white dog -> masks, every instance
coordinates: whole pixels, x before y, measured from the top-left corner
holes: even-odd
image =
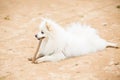
[[[80,23],[74,23],[70,25],[67,29],[64,29],[59,25],[53,21],[48,19],[43,19],[43,20],[40,25],[39,28],[40,28],[40,32],[35,35],[37,39],[39,39],[44,38],[40,47],[40,52],[39,54],[44,56],[36,60],[37,62],[50,61],[57,61],[67,58],[71,57],[76,56],[82,55],[95,52],[101,50],[102,50],[108,46],[111,46],[116,47],[116,44],[112,43],[110,43],[101,38],[98,34],[97,31],[89,26],[78,24]]]

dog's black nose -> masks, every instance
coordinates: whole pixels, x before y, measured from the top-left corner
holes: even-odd
[[[35,36],[37,39],[37,34]]]

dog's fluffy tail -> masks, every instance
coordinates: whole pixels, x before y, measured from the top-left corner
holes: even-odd
[[[117,45],[117,44],[109,42],[108,41],[106,48],[119,48]]]

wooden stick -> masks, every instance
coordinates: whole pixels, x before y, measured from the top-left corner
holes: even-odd
[[[42,40],[41,38],[37,47],[37,49],[33,57],[32,58],[32,63],[35,63],[36,59],[36,57],[40,48],[41,42],[42,44]],[[30,60],[29,58],[28,60]]]

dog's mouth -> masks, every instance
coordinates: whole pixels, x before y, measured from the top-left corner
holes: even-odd
[[[46,38],[44,37],[40,37],[42,38],[37,38],[38,40]]]
[[[46,37],[42,37],[38,38],[37,34],[36,36],[35,34],[35,38],[39,39],[38,40],[43,39]]]

